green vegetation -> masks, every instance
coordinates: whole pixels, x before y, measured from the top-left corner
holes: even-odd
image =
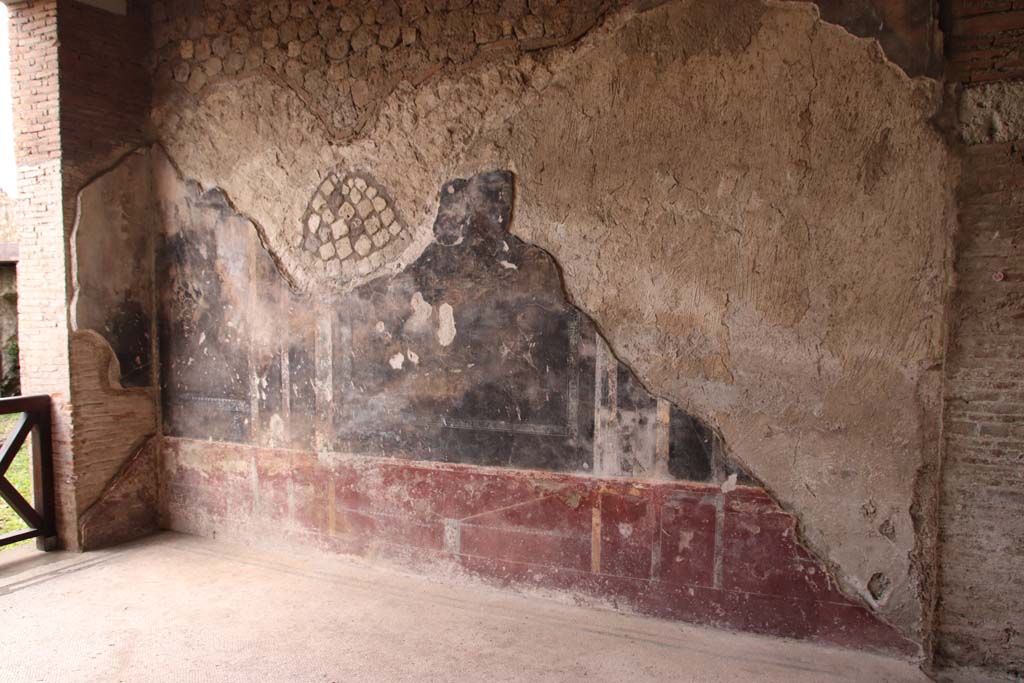
[[[6,474],[6,479],[12,483],[25,498],[31,502],[33,487],[30,448],[26,439],[26,443],[21,449]],[[0,534],[4,534],[27,527],[14,510],[0,499]],[[0,443],[13,430],[21,414],[0,415]],[[3,548],[34,542],[29,540]]]
[[[4,345],[2,353],[3,359],[4,378],[0,386],[0,396],[6,397],[20,395],[19,348],[17,334],[10,336]]]

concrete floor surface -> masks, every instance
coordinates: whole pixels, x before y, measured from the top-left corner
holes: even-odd
[[[119,681],[636,681],[895,682],[928,680],[911,663],[804,643],[730,633],[569,604],[564,601],[492,588],[458,575],[422,577],[348,558],[304,557],[254,550],[166,532],[133,545],[87,554],[41,553],[21,548],[0,552],[0,617],[2,621],[2,681],[114,682]]]

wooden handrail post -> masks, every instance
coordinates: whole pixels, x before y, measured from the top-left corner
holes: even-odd
[[[41,534],[36,541],[37,549],[46,551],[55,550],[58,545],[55,504],[53,450],[52,439],[52,402],[48,400],[44,409],[37,413],[36,426],[32,434],[33,477],[35,506],[43,520],[43,525],[40,530]]]

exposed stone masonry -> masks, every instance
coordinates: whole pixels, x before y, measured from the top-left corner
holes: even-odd
[[[403,250],[410,240],[410,235],[398,218],[393,203],[382,188],[368,174],[338,174],[331,171],[314,194],[303,218],[303,230],[295,233],[307,252],[327,264],[328,275],[349,279],[354,274],[365,276],[377,270]]]
[[[376,107],[400,82],[421,83],[447,65],[460,65],[511,49],[533,50],[572,42],[595,24],[609,6],[625,3],[579,0],[570,3],[545,0],[414,0],[376,2],[333,0],[243,0],[239,2],[207,0],[188,2],[154,2],[152,10],[154,45],[152,64],[158,89],[180,84],[188,93],[196,93],[221,78],[264,72],[279,78],[300,94],[338,139],[347,139],[359,132],[372,116]]]

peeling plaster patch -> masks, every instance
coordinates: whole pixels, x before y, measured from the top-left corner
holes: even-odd
[[[419,357],[416,353],[409,349],[406,353],[409,361],[414,365],[419,365]]]
[[[451,305],[447,303],[442,303],[439,308],[439,321],[437,333],[438,339],[441,346],[449,346],[454,341],[456,334],[456,329],[453,309]]]
[[[433,314],[433,306],[426,302],[421,292],[417,291],[413,296],[411,300],[411,304],[413,311],[413,315],[409,322],[414,326],[421,326],[428,324]]]
[[[516,270],[519,268],[514,264],[506,260],[502,260],[498,262],[503,268],[508,269]]]
[[[721,487],[722,493],[728,493],[736,489],[737,485],[737,475],[734,473],[729,475],[725,482],[722,483]]]
[[[397,370],[401,370],[404,364],[405,358],[404,354],[400,352],[392,356],[389,360],[389,364],[393,369]]]
[[[282,443],[286,435],[284,422],[279,414],[275,413],[270,417],[270,429],[273,442],[278,443]]]
[[[447,552],[458,554],[461,550],[461,532],[459,519],[444,519],[444,547]]]

